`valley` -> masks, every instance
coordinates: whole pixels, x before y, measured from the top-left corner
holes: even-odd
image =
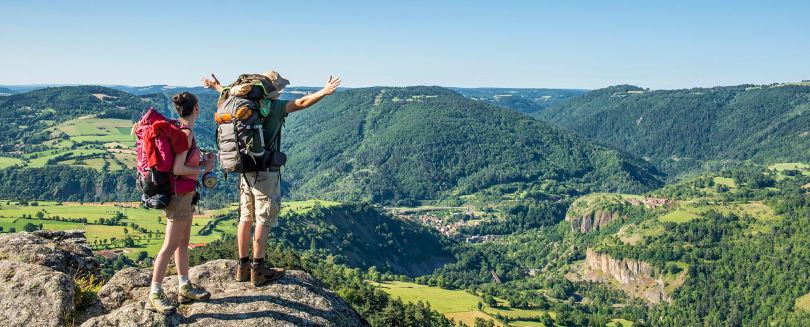
[[[665,326],[769,323],[802,324],[809,316],[806,241],[810,166],[793,156],[773,150],[753,146],[746,157],[737,156],[739,138],[715,138],[714,149],[731,157],[709,155],[708,148],[685,145],[700,138],[677,141],[647,138],[662,122],[649,117],[632,121],[646,132],[632,137],[641,143],[617,143],[611,134],[583,132],[576,124],[611,117],[607,112],[636,109],[635,101],[652,104],[682,99],[683,91],[669,93],[624,86],[600,90],[553,93],[554,102],[530,113],[562,127],[498,106],[504,95],[527,96],[535,91],[479,90],[475,93],[428,87],[345,89],[308,110],[287,117],[283,147],[292,157],[283,171],[283,205],[279,228],[271,230],[269,251],[280,264],[307,267],[371,319],[381,319],[382,307],[403,307],[437,313],[432,319],[476,325],[476,318],[493,321],[497,326],[644,325]],[[148,105],[167,112],[167,93],[142,93],[138,96],[103,87],[64,87],[0,97],[0,111],[22,114],[15,131],[1,131],[0,185],[0,232],[83,229],[93,251],[111,267],[147,266],[163,241],[164,212],[139,208],[133,184],[134,140],[129,134],[132,122]],[[236,222],[235,178],[220,176],[220,186],[203,192],[202,211],[193,217],[191,254],[196,262],[233,257]],[[753,100],[743,92],[766,92],[756,97],[795,97],[803,94],[802,84],[750,89],[734,87],[703,90],[705,94],[737,96],[729,115],[759,115],[763,110],[740,104]],[[212,122],[203,120],[198,125],[200,145],[213,146]],[[798,142],[778,135],[802,134],[783,119],[772,123],[790,131],[767,138],[767,142]],[[201,114],[211,115],[216,94],[201,93]],[[805,106],[801,96],[783,107],[797,115]],[[693,152],[678,152],[678,162],[663,153],[681,145]],[[703,94],[696,95],[695,108],[705,108]],[[295,97],[311,91],[304,88],[286,96]],[[75,100],[54,100],[42,106],[45,97]],[[665,145],[660,150],[641,140]],[[379,301],[373,311],[367,301]],[[142,88],[139,93],[162,88]]]

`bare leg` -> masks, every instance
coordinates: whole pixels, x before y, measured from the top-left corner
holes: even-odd
[[[261,225],[257,225],[254,233],[253,246],[253,258],[264,258],[265,252],[267,245],[269,230],[268,226]]]
[[[188,275],[189,264],[188,251],[188,247],[190,239],[190,230],[192,223],[192,219],[182,221],[178,222],[178,225],[182,225],[177,229],[182,229],[182,233],[175,252],[174,258],[177,269],[177,275]]]
[[[251,234],[253,227],[253,223],[248,221],[240,221],[238,225],[237,237],[238,249],[239,258],[244,258],[249,256],[251,236]]]
[[[165,237],[163,244],[155,259],[152,280],[154,282],[162,282],[166,271],[169,260],[173,252],[175,252],[182,237],[184,230],[183,222],[168,221],[167,223]]]

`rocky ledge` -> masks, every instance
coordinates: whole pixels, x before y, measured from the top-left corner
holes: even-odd
[[[25,232],[0,234],[0,259],[22,262],[44,266],[71,276],[84,273],[98,274],[99,262],[95,259],[82,230],[54,231],[40,230],[31,233]]]
[[[367,324],[353,308],[311,275],[301,271],[290,271],[280,280],[258,288],[248,282],[240,283],[233,280],[236,261],[223,259],[209,262],[189,269],[190,279],[213,293],[210,300],[180,306],[176,314],[166,315],[151,311],[147,298],[151,279],[151,270],[130,268],[118,272],[99,292],[99,302],[88,310],[88,316],[99,315],[86,321],[82,326],[215,326],[219,327],[232,326],[363,326]],[[164,288],[176,297],[177,276],[168,276],[164,282]]]
[[[290,271],[280,280],[258,288],[249,283],[237,283],[233,278],[236,260],[215,260],[189,269],[191,279],[211,292],[211,299],[180,306],[175,314],[165,315],[152,311],[147,299],[151,277],[151,269],[124,269],[115,274],[98,292],[96,301],[84,312],[75,312],[75,287],[74,276],[97,271],[98,263],[93,257],[81,231],[44,231],[37,233],[0,234],[0,320],[3,326],[56,326],[73,325],[84,320],[83,326],[266,326],[368,326],[367,322],[347,303],[320,281],[303,271]],[[164,282],[164,288],[172,295],[176,296],[177,276],[168,276]]]

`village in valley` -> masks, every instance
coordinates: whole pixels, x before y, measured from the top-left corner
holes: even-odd
[[[668,199],[664,198],[629,198],[624,201],[629,204],[634,206],[638,206],[643,205],[648,208],[658,208],[665,207],[668,209],[672,209],[673,202]]]
[[[384,209],[399,218],[414,221],[423,225],[437,230],[446,237],[463,239],[467,243],[485,243],[493,241],[496,239],[495,235],[478,235],[464,236],[459,231],[462,227],[473,226],[478,226],[483,222],[495,218],[493,214],[479,212],[475,212],[471,206],[459,207],[436,207],[425,206],[414,208],[398,208],[388,207]]]

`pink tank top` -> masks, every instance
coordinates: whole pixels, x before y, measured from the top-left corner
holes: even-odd
[[[180,127],[183,129],[188,129],[192,136],[192,143],[187,155],[185,163],[186,166],[194,168],[200,168],[201,154],[196,143],[196,139],[192,131],[182,124]],[[195,174],[177,176],[186,179],[197,180],[199,176],[199,172]]]

